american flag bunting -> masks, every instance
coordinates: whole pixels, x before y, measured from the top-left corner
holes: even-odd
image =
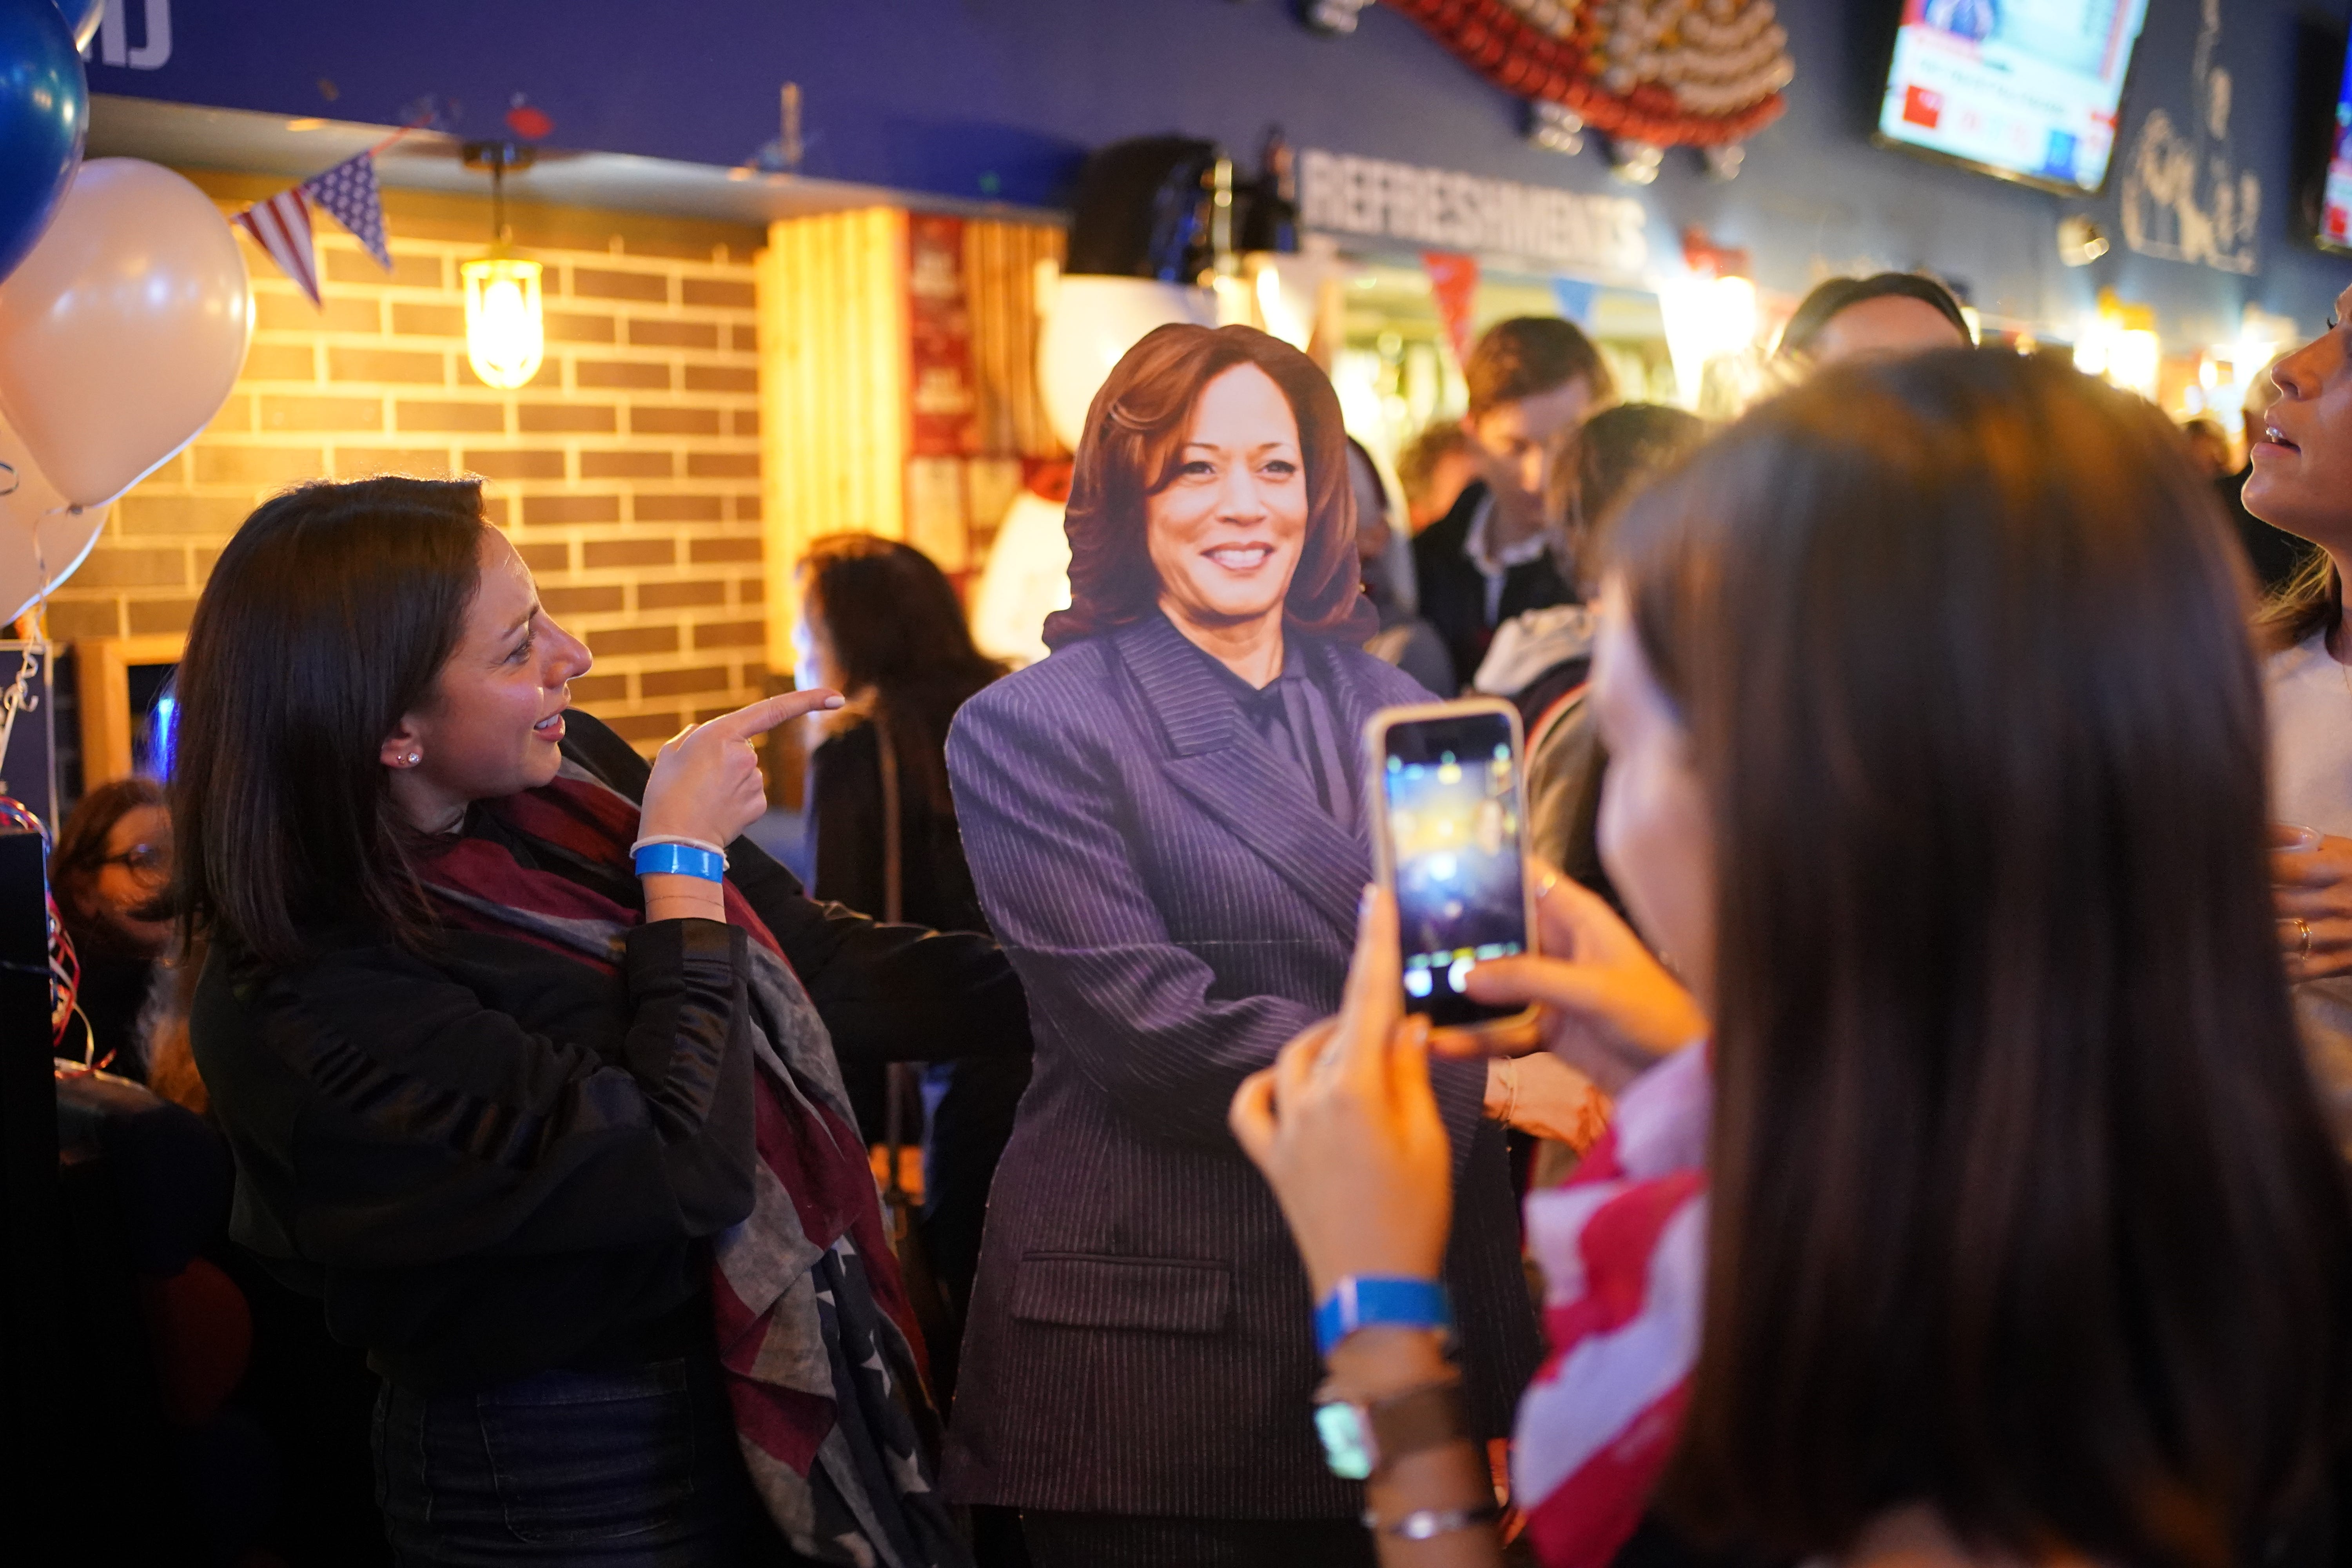
[[[392,271],[380,194],[372,152],[362,152],[306,182],[301,188],[353,236],[386,272]]]
[[[301,186],[293,186],[253,205],[233,220],[247,230],[317,307],[321,304],[310,217]]]

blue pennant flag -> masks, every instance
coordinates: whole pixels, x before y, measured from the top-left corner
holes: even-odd
[[[380,194],[371,153],[361,153],[310,179],[302,186],[314,202],[340,222],[387,272],[392,271]]]

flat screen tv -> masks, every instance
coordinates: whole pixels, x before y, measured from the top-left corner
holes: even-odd
[[[2347,49],[2333,116],[2317,239],[2320,246],[2332,250],[2352,252],[2352,47]]]
[[[2104,186],[2116,139],[2118,107],[2147,0],[1905,0],[1876,124],[1880,142],[2070,195],[2095,193]]]

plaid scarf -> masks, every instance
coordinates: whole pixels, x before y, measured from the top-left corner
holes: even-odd
[[[1528,1535],[1545,1568],[1603,1568],[1633,1532],[1681,1433],[1688,1384],[1699,1344],[1705,1282],[1707,1194],[1704,1159],[1712,1110],[1707,1047],[1694,1045],[1648,1071],[1620,1098],[1609,1133],[1587,1153],[1568,1184],[1530,1194],[1525,1205],[1528,1247],[1548,1281],[1544,1319],[1550,1352],[1519,1403],[1513,1454],[1514,1492],[1528,1511]]]
[[[713,1239],[710,1285],[723,1376],[747,1468],[766,1508],[795,1552],[822,1563],[887,1568],[966,1568],[971,1560],[934,1484],[938,1421],[925,1393],[913,1320],[826,1029],[771,932],[731,881],[723,888],[728,921],[750,935],[749,1016],[755,1033],[755,1196],[751,1215]],[[469,836],[426,865],[426,883],[451,925],[520,937],[604,976],[618,973],[623,938],[643,914],[559,874],[523,867],[501,844]],[[552,857],[618,871],[639,828],[636,806],[569,762],[551,785],[487,804],[511,832]]]

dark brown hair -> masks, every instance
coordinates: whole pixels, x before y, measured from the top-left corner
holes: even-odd
[[[1547,507],[1561,534],[1560,555],[1573,585],[1589,595],[1596,569],[1606,550],[1605,530],[1614,512],[1645,484],[1670,468],[1706,438],[1707,423],[1695,415],[1671,405],[1634,403],[1610,406],[1561,435],[1557,461],[1552,465]]]
[[[110,781],[94,787],[80,798],[59,829],[48,859],[48,878],[69,924],[85,930],[90,921],[92,891],[101,866],[105,863],[109,839],[121,819],[134,809],[164,805],[163,788],[152,779],[135,776]],[[142,918],[164,918],[162,910]]]
[[[1971,1551],[2213,1568],[2249,1556],[2319,1478],[2345,1427],[2352,1307],[2352,1211],[2294,1031],[2265,866],[2264,713],[2234,540],[2159,412],[2041,358],[1957,350],[1835,369],[1753,412],[1622,514],[1616,554],[1645,656],[1686,721],[1715,819],[1717,1098],[1704,1334],[1669,1499],[1685,1521],[1792,1557],[1838,1553],[1890,1506],[1928,1505]]]
[[[392,800],[380,748],[404,714],[428,706],[477,589],[482,521],[479,482],[381,478],[304,486],[264,502],[229,541],[199,599],[178,673],[179,742],[170,795],[175,826],[177,892],[191,937],[225,934],[266,963],[296,961],[321,929],[363,927],[415,946],[432,922],[414,870],[408,832]]]
[[[1361,641],[1376,629],[1376,614],[1361,594],[1342,413],[1328,379],[1309,358],[1276,337],[1245,326],[1208,327],[1178,323],[1156,328],[1127,352],[1092,402],[1074,467],[1065,524],[1071,550],[1071,605],[1047,617],[1043,637],[1050,648],[1145,617],[1158,602],[1159,584],[1146,540],[1146,501],[1175,479],[1199,395],[1212,379],[1240,364],[1256,365],[1282,390],[1298,426],[1308,510],[1305,541],[1286,599],[1286,624],[1296,631]]]
[[[1836,315],[1853,306],[1874,299],[1891,297],[1909,298],[1929,305],[1951,322],[1962,344],[1973,344],[1976,338],[1957,299],[1941,282],[1921,274],[1887,272],[1863,279],[1833,278],[1818,284],[1801,301],[1784,328],[1775,354],[1793,358],[1810,353],[1816,338]]]
[[[845,531],[812,540],[798,569],[804,605],[812,608],[824,628],[845,696],[870,700],[872,715],[905,772],[919,782],[935,812],[952,813],[943,760],[946,732],[958,707],[1004,670],[976,649],[954,587],[930,559],[912,546],[870,534]]]
[[[1474,418],[1497,406],[1549,392],[1581,377],[1587,381],[1596,402],[1608,400],[1614,393],[1614,380],[1591,339],[1573,322],[1559,317],[1517,317],[1496,322],[1476,340],[1464,370],[1468,394],[1467,413]]]

